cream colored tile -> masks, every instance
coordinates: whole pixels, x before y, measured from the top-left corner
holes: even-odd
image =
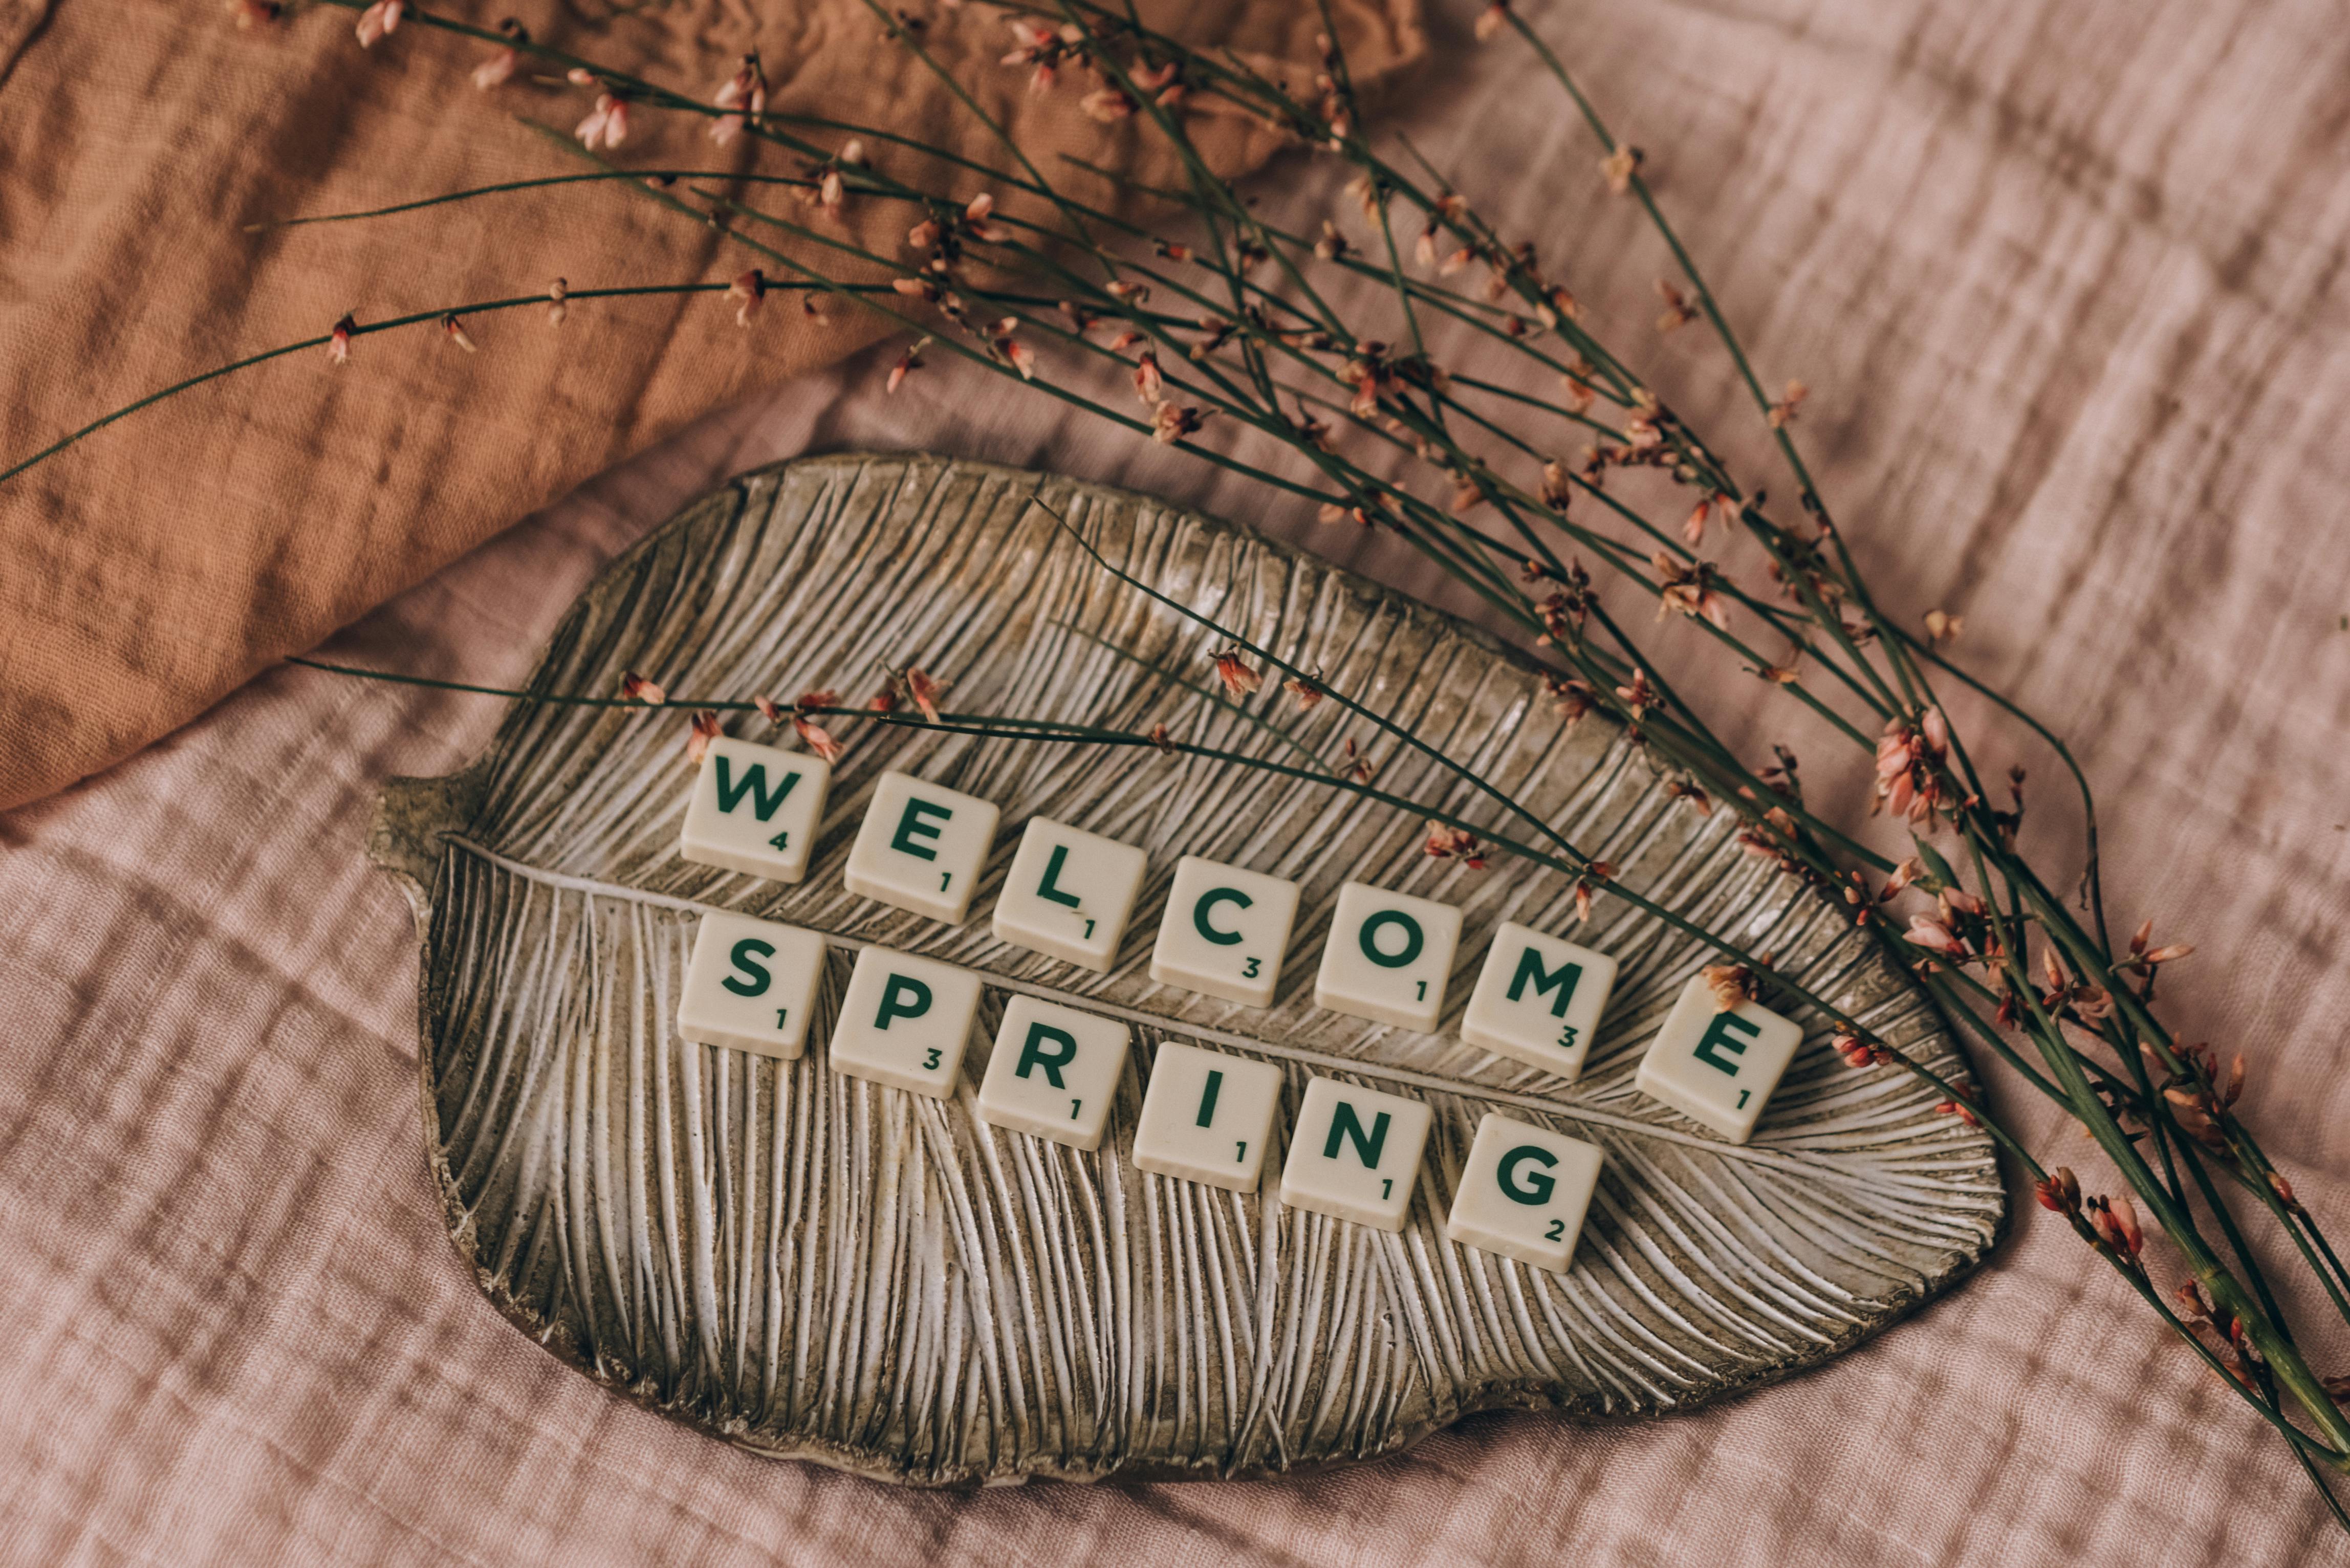
[[[1616,980],[1618,965],[1613,957],[1514,922],[1504,922],[1495,933],[1461,1020],[1461,1033],[1465,1042],[1555,1073],[1570,1081],[1579,1076]]]
[[[805,876],[815,832],[821,821],[830,782],[830,769],[821,758],[723,735],[712,740],[691,785],[679,851],[685,859],[787,883],[798,883]]]
[[[1169,1042],[1157,1048],[1133,1144],[1132,1161],[1140,1169],[1236,1191],[1254,1192],[1259,1187],[1267,1144],[1281,1096],[1284,1073],[1273,1064]]]
[[[1147,872],[1146,852],[1118,841],[1040,816],[1028,821],[993,908],[991,929],[997,939],[1098,971],[1110,970]]]
[[[1014,994],[1008,1000],[976,1101],[980,1118],[996,1126],[1087,1150],[1097,1149],[1128,1054],[1131,1031],[1121,1022],[1024,994]]]
[[[678,1022],[683,1038],[702,1044],[742,1050],[783,1059],[797,1059],[805,1051],[808,1023],[824,964],[827,945],[816,932],[735,914],[712,911],[701,917],[682,985]]]
[[[1602,1150],[1588,1143],[1490,1112],[1482,1118],[1462,1171],[1447,1223],[1448,1235],[1456,1242],[1515,1259],[1539,1268],[1563,1272],[1568,1269],[1602,1164]]]
[[[1332,925],[1316,977],[1315,1001],[1322,1008],[1424,1033],[1433,1031],[1440,1017],[1462,924],[1461,910],[1451,905],[1351,881],[1342,885],[1335,903]]]
[[[1150,961],[1151,979],[1245,1005],[1265,1007],[1273,1001],[1299,897],[1298,883],[1189,856],[1179,860]]]
[[[1392,1232],[1402,1229],[1432,1118],[1429,1106],[1418,1100],[1317,1077],[1310,1079],[1292,1135],[1279,1189],[1284,1203]]]
[[[843,877],[851,892],[951,924],[963,922],[993,840],[1000,812],[993,803],[893,771],[880,775],[851,848]]]
[[[1712,992],[1700,974],[1689,981],[1637,1072],[1636,1088],[1740,1144],[1746,1142],[1803,1037],[1798,1024],[1752,1002],[1726,1013],[1717,1010]]]
[[[828,1054],[832,1071],[941,1099],[953,1096],[983,991],[981,977],[972,970],[870,946],[858,954],[843,998]]]

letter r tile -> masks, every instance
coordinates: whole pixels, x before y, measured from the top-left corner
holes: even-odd
[[[1014,994],[1007,1002],[977,1099],[979,1117],[993,1125],[1087,1150],[1098,1148],[1127,1057],[1131,1031],[1121,1022],[1024,994]]]

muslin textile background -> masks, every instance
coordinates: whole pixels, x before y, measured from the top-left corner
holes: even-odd
[[[1537,1415],[1481,1417],[1372,1468],[1246,1483],[925,1496],[736,1454],[604,1395],[504,1325],[455,1262],[420,1154],[410,916],[359,846],[380,780],[457,767],[488,739],[496,705],[276,669],[162,743],[62,796],[0,816],[0,1555],[13,1563],[2306,1563],[2350,1560],[2293,1468],[2085,1249],[2028,1204],[1985,1271],[1918,1315],[1828,1366],[1713,1410],[1634,1427],[1579,1429]],[[2350,1222],[2350,1099],[2343,1082],[2350,819],[2339,763],[2350,701],[2350,556],[2338,516],[2350,483],[2350,31],[2329,5],[1759,3],[1740,8],[1528,5],[1652,158],[1660,188],[1770,377],[1815,388],[1798,425],[1884,600],[1965,616],[1961,652],[2070,735],[2101,793],[2116,912],[2200,947],[2165,983],[2183,1034],[2250,1057],[2249,1112],[2303,1196],[2337,1232]],[[1409,556],[1364,545],[1185,461],[943,368],[882,397],[886,349],[733,405],[565,498],[333,639],[326,656],[443,676],[509,680],[595,567],[694,493],[741,468],[806,450],[925,446],[1155,489],[1271,526],[1444,599]],[[1464,12],[1444,12],[1409,122],[1424,149],[1557,259],[1617,338],[1645,337],[1660,258],[1597,190],[1590,146],[1520,56],[1466,45]],[[1720,426],[1735,407],[1693,328],[1664,349],[1667,395],[1696,422]],[[1751,680],[1692,658],[1673,663],[1752,747],[1782,732]],[[2095,1149],[1991,1073],[1993,1103],[2040,1147],[2105,1185]],[[1343,210],[1324,171],[1284,163],[1258,187],[1291,219]],[[2071,827],[2050,760],[2002,740],[2031,768],[2034,843],[2059,857]],[[1806,755],[1815,799],[1858,804],[1861,769]],[[2350,1370],[2339,1335],[2318,1341],[2323,1369]]]

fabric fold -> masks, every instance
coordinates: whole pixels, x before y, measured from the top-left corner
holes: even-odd
[[[471,303],[645,282],[723,282],[762,258],[614,181],[545,187],[359,222],[261,228],[286,217],[369,209],[497,182],[595,171],[567,147],[595,93],[525,67],[488,91],[471,79],[493,48],[413,20],[363,50],[349,10],[313,5],[242,30],[215,6],[161,10],[125,0],[0,1],[0,470],[108,410],[230,360],[326,332],[348,311],[362,324]],[[745,328],[723,296],[658,296],[571,302],[558,327],[542,305],[466,316],[470,353],[435,323],[358,337],[339,366],[320,348],[286,356],[144,410],[0,486],[0,809],[57,791],[183,723],[272,660],[305,648],[601,469],[732,397],[839,358],[889,331],[891,324],[836,300],[814,315],[778,294]],[[752,47],[766,61],[772,110],[881,129],[984,163],[1003,164],[1003,146],[858,0],[698,1],[588,20],[575,8],[522,18],[542,40],[705,99]],[[1008,65],[1003,19],[981,7],[938,8],[925,19],[923,45],[1045,168],[1071,154],[1159,183],[1180,173],[1154,132],[1088,119],[1076,72],[1043,94]],[[1311,62],[1320,11],[1247,0],[1144,5],[1145,20],[1270,61]],[[636,108],[615,161],[629,167],[805,175],[812,164],[746,139],[713,145],[704,119]],[[1416,0],[1332,0],[1357,78],[1388,78],[1423,52]],[[753,188],[768,209],[895,258],[916,215],[881,200],[851,201],[837,223],[773,186]],[[1259,167],[1280,145],[1263,126],[1231,113],[1200,115],[1195,133],[1221,173]],[[866,156],[901,178],[925,172],[920,156],[868,135]],[[1071,188],[1101,206],[1134,210],[1112,182],[1080,174]],[[819,153],[837,153],[853,131],[806,130]],[[450,14],[486,28],[498,14],[464,6]],[[951,188],[975,195],[987,182],[964,170]]]

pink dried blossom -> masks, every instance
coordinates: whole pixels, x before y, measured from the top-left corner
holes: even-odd
[[[350,344],[357,325],[352,316],[348,313],[336,322],[330,332],[328,346],[328,352],[331,363],[339,366],[348,362]]]
[[[686,753],[690,763],[699,766],[705,757],[711,742],[719,737],[721,732],[715,711],[701,711],[693,714],[685,745]]]
[[[589,114],[576,128],[575,134],[586,149],[593,152],[599,145],[607,149],[617,149],[625,140],[628,131],[627,101],[607,91],[598,94]]]
[[[360,46],[366,47],[396,31],[404,14],[405,0],[375,0],[359,16],[354,31]]]
[[[726,111],[712,120],[708,132],[710,139],[720,147],[729,145],[738,137],[748,119],[755,119],[764,112],[767,87],[758,55],[754,52],[743,55],[737,71],[717,89],[712,100],[717,108]]]
[[[477,90],[490,90],[508,81],[515,74],[519,63],[518,50],[510,45],[497,48],[473,69],[471,79]]]
[[[1216,650],[1212,657],[1217,674],[1230,695],[1238,698],[1253,694],[1261,689],[1263,679],[1263,672],[1246,663],[1237,647]]]
[[[767,286],[762,269],[754,267],[736,276],[727,290],[727,297],[739,301],[735,317],[737,327],[747,327],[763,306]]]
[[[844,753],[845,748],[827,730],[806,717],[795,712],[791,719],[794,730],[801,742],[810,751],[829,763],[837,763]]]
[[[938,723],[941,718],[939,700],[944,690],[944,683],[938,681],[918,667],[910,666],[904,674],[907,694],[930,722]]]

